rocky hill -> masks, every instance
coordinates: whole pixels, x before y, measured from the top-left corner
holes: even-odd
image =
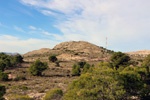
[[[150,54],[150,50],[142,50],[138,51],[128,52],[126,53],[132,56],[138,56],[145,57]]]
[[[46,56],[53,55],[57,55],[57,58],[62,61],[70,61],[72,60],[77,61],[81,60],[90,61],[97,61],[104,60],[106,56],[105,57],[106,53],[106,51],[108,56],[112,54],[114,52],[110,50],[106,50],[105,48],[97,46],[88,42],[82,41],[71,41],[67,42],[63,42],[57,45],[52,49],[44,48],[42,49],[29,52],[23,55],[24,57],[37,56],[41,56],[45,55]]]

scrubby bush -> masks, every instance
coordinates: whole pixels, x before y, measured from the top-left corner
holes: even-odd
[[[14,81],[25,80],[26,80],[26,79],[25,75],[18,75],[14,80]]]
[[[74,64],[72,68],[72,76],[79,76],[81,71],[80,68],[80,66],[79,66],[75,64]]]
[[[55,64],[56,67],[60,67],[59,61],[56,61]]]
[[[0,71],[2,71],[3,72],[6,67],[6,64],[4,62],[0,62]]]
[[[57,60],[57,57],[53,55],[49,57],[49,61],[54,62],[58,61]]]
[[[3,97],[3,96],[6,92],[6,90],[5,86],[0,85],[0,100],[5,100]]]
[[[47,100],[60,100],[63,95],[63,91],[60,89],[53,89],[47,92],[45,97],[42,99]]]
[[[24,92],[25,91],[29,89],[27,86],[23,85],[22,84],[21,88]]]
[[[0,53],[0,63],[3,63],[1,64],[0,65],[0,67],[3,66],[3,68],[0,68],[0,69],[4,69],[4,66],[6,67],[5,68],[8,68],[6,69],[18,66],[18,64],[22,63],[23,61],[23,59],[21,55],[11,56],[4,53]],[[4,64],[5,64],[5,65],[4,65]]]
[[[84,65],[83,69],[83,73],[89,72],[87,71],[90,69],[90,65],[88,63]]]
[[[142,66],[146,68],[148,72],[148,73],[150,77],[150,54],[146,57],[145,58],[143,61],[143,62]]]
[[[76,55],[80,55],[77,53],[73,54]]]
[[[23,61],[23,57],[20,55],[16,55],[14,58],[15,62],[18,63],[22,63]]]
[[[39,59],[37,60],[30,66],[29,71],[31,75],[37,76],[41,76],[43,71],[47,69],[48,67],[47,63],[45,62],[41,62]]]
[[[8,75],[6,73],[2,72],[0,72],[0,81],[7,81],[8,79]]]
[[[85,61],[82,61],[78,62],[78,65],[81,67],[79,68],[83,68],[86,63]]]
[[[125,54],[121,52],[118,52],[114,53],[111,57],[111,61],[112,67],[117,69],[121,66],[127,66],[129,64],[130,58],[130,57]]]

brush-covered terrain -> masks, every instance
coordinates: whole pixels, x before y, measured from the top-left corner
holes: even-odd
[[[119,52],[115,53],[114,51],[108,50],[102,47],[99,47],[93,44],[83,41],[71,41],[69,42],[64,42],[57,45],[52,49],[45,48],[29,52],[21,56],[20,55],[12,56],[1,53],[0,56],[0,92],[0,100],[1,100],[2,96],[6,99],[11,100],[56,100],[111,100],[142,99],[148,98],[150,93],[149,88],[149,80],[150,70],[149,72],[150,63],[149,65],[150,60],[149,56],[145,57],[136,57],[132,55],[130,56],[126,54]],[[40,69],[40,71],[37,70]]]

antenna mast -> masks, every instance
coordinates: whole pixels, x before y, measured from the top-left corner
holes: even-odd
[[[105,50],[106,48],[105,53],[106,51],[106,57],[107,55],[107,35],[106,37],[106,41]]]
[[[105,48],[107,49],[107,35],[106,38],[106,44]]]

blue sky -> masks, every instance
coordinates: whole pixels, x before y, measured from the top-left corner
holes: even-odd
[[[149,42],[150,38],[150,5],[149,7],[150,1],[148,0],[143,0],[145,1],[139,0],[1,0],[0,3],[0,52],[15,52],[24,53],[42,48],[53,48],[57,44],[61,42],[68,41],[87,41],[96,45],[105,47],[105,41],[106,35],[108,38],[108,48],[112,50],[126,52],[130,51],[134,51],[146,49],[150,50]]]

